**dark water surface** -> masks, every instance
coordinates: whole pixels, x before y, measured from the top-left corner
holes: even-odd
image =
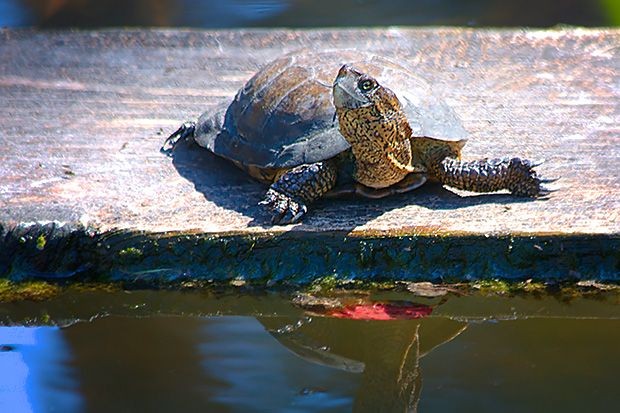
[[[331,27],[354,26],[426,25],[445,25],[485,27],[494,26],[516,26],[547,27],[563,24],[589,26],[614,26],[620,24],[620,6],[616,0],[374,0],[134,0],[1,0],[0,5],[0,26],[17,27],[30,26],[52,28],[78,27],[76,28],[143,26],[175,26],[209,28],[268,27]]]
[[[430,317],[411,320],[381,321],[350,320],[312,315],[294,306],[287,297],[276,294],[248,295],[161,291],[108,292],[67,292],[47,302],[0,303],[0,412],[207,412],[405,411],[417,408],[423,412],[551,412],[614,411],[620,404],[618,373],[620,369],[620,308],[617,294],[590,299],[578,298],[568,301],[550,297],[483,297],[471,296],[414,300],[434,308]],[[378,300],[403,300],[412,296],[387,293],[373,297]]]

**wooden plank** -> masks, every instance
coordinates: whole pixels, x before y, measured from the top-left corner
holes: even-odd
[[[4,149],[0,155],[0,224],[7,235],[20,223],[54,221],[87,226],[103,234],[115,229],[130,234],[153,234],[167,231],[232,237],[257,236],[342,233],[355,237],[459,236],[476,237],[593,237],[616,240],[620,231],[620,104],[619,51],[620,31],[612,29],[566,29],[549,31],[392,28],[388,29],[207,31],[169,30],[118,30],[85,32],[0,30],[0,141]],[[385,200],[343,200],[321,202],[300,226],[269,227],[257,204],[265,189],[224,161],[197,148],[185,148],[174,161],[158,152],[163,139],[184,120],[193,119],[223,99],[228,99],[261,65],[283,53],[304,48],[354,48],[384,54],[409,66],[429,81],[462,118],[471,138],[463,153],[465,158],[511,155],[547,160],[538,170],[543,176],[560,177],[559,188],[547,201],[519,200],[503,194],[473,195],[427,186],[410,194]],[[619,256],[611,254],[611,269],[618,269]]]

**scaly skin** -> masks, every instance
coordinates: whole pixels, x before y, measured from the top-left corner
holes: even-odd
[[[507,189],[514,195],[534,197],[544,195],[550,192],[540,185],[545,181],[538,179],[532,162],[518,158],[486,159],[467,162],[460,161],[460,154],[466,140],[452,141],[426,137],[414,137],[396,95],[388,89],[380,85],[372,78],[345,65],[341,69],[334,85],[334,100],[341,133],[351,145],[356,165],[355,179],[367,186],[381,188],[393,185],[402,179],[411,171],[425,171],[430,179],[455,188],[478,192],[492,192]],[[370,82],[368,90],[362,90],[363,82]]]
[[[375,97],[375,105],[348,110],[341,108],[337,108],[337,114],[341,133],[350,142],[356,165],[354,178],[357,182],[372,188],[386,188],[400,181],[411,172],[412,152],[410,140],[411,130],[398,100],[388,89],[382,89]]]
[[[531,162],[520,158],[488,159],[465,162],[450,158],[446,158],[434,166],[433,171],[441,183],[455,188],[477,192],[492,192],[507,189],[514,195],[532,197],[538,196],[544,193],[541,187],[541,180],[537,178]]]
[[[272,223],[285,224],[295,223],[307,212],[309,204],[320,198],[326,193],[333,188],[336,182],[338,166],[336,160],[331,159],[320,162],[301,165],[291,169],[285,173],[272,184],[260,204],[265,206],[272,214]]]

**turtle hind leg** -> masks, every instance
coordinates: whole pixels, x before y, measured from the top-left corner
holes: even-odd
[[[516,158],[486,159],[466,162],[450,158],[443,159],[438,169],[437,175],[442,183],[455,188],[477,192],[493,192],[506,189],[510,191],[513,195],[529,197],[539,197],[547,195],[551,191],[542,185],[550,181],[538,178],[534,168],[537,164],[525,159]]]
[[[165,140],[161,148],[160,147],[160,152],[170,156],[174,149],[174,148],[179,141],[184,140],[188,138],[193,136],[195,131],[196,126],[196,122],[190,121],[184,123],[172,134]]]
[[[296,222],[308,212],[308,205],[321,197],[335,186],[337,174],[337,164],[332,160],[328,160],[311,164],[306,164],[295,167],[285,173],[271,185],[260,205],[264,206],[272,215],[272,224],[290,224]]]

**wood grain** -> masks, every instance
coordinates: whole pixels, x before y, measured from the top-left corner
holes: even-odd
[[[257,204],[265,190],[233,166],[197,147],[181,146],[173,160],[158,152],[163,140],[185,120],[194,119],[234,93],[262,65],[285,52],[307,48],[317,49],[350,48],[373,51],[408,65],[430,83],[460,115],[471,136],[463,154],[466,159],[512,155],[547,161],[537,169],[544,177],[562,177],[549,200],[523,200],[503,194],[473,195],[431,186],[386,200],[327,200],[319,203],[295,232],[318,233],[340,231],[354,236],[451,235],[497,236],[502,235],[600,235],[619,237],[620,221],[620,31],[614,29],[500,30],[390,28],[386,29],[207,31],[179,30],[42,31],[0,30],[0,223],[6,228],[29,222],[55,221],[84,224],[102,233],[114,229],[146,233],[268,234],[287,233],[292,227],[269,227]]]

